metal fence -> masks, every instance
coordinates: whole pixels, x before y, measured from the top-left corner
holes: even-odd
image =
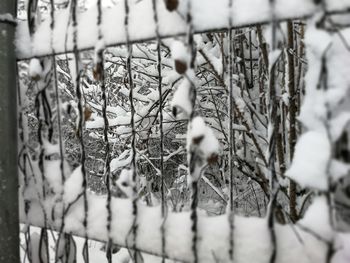
[[[56,262],[74,262],[76,249],[72,235],[85,238],[83,253],[84,262],[89,262],[89,239],[105,242],[107,261],[111,263],[114,246],[127,247],[134,262],[143,262],[141,252],[158,256],[163,260],[171,259],[181,262],[245,262],[253,257],[244,252],[253,239],[260,244],[248,250],[259,255],[258,262],[292,262],[296,253],[305,254],[305,262],[321,259],[305,251],[305,244],[333,251],[332,245],[305,227],[277,224],[276,217],[281,205],[277,197],[283,191],[278,182],[275,167],[278,149],[276,145],[278,100],[276,96],[278,64],[273,62],[265,70],[268,102],[261,102],[261,111],[266,113],[269,136],[266,141],[267,156],[262,151],[259,135],[252,133],[252,124],[244,119],[234,92],[237,57],[235,42],[239,29],[271,24],[271,50],[278,50],[279,23],[293,19],[298,24],[320,12],[325,16],[349,12],[350,1],[337,5],[330,1],[295,1],[291,4],[281,0],[257,1],[231,0],[221,1],[179,1],[165,0],[120,1],[112,8],[102,8],[103,1],[99,0],[87,10],[80,10],[78,0],[69,1],[66,7],[58,11],[61,4],[51,1],[40,9],[38,1],[30,0],[27,6],[27,21],[17,23],[17,70],[14,69],[13,47],[9,44],[14,38],[14,21],[4,19],[0,25],[9,34],[0,43],[5,52],[1,52],[0,60],[8,62],[2,65],[0,124],[0,136],[2,151],[0,175],[4,187],[0,197],[5,208],[1,212],[1,230],[0,253],[6,262],[18,262],[18,218],[24,226],[24,257],[31,262],[48,262],[54,257]],[[197,135],[195,128],[210,129],[198,117],[202,112],[196,109],[199,82],[195,81],[197,50],[210,66],[218,85],[227,89],[227,117],[229,121],[226,138],[227,155],[223,157],[228,168],[228,197],[226,213],[211,218],[198,213],[199,180],[208,164],[217,164],[220,153],[211,137],[212,133],[201,131]],[[165,151],[169,120],[165,106],[171,91],[163,72],[169,68],[169,50],[164,47],[164,41],[176,41],[186,47],[187,57],[174,58],[178,81],[187,81],[189,109],[177,104],[172,108],[188,113],[183,120],[174,122],[188,124],[187,147],[179,150],[187,154],[190,200],[188,212],[170,211],[168,201],[169,189],[165,175],[172,166],[165,164],[171,154]],[[266,218],[252,219],[235,216],[237,204],[235,184],[238,162],[235,143],[238,124],[247,131],[249,143],[256,147],[256,154],[267,171],[268,179],[253,178],[262,190],[260,194],[268,196]],[[141,149],[148,136],[147,143],[157,144],[152,157],[158,160],[154,162],[149,161],[158,190],[159,206],[148,206],[140,202],[142,184],[140,167]],[[219,73],[211,63],[209,56],[196,45],[196,34],[217,33],[224,35],[228,56],[223,73]],[[118,89],[123,95],[120,101],[126,104],[125,111],[129,113],[127,121],[119,126],[109,122],[114,113],[108,103],[112,99],[113,89]],[[141,102],[139,90],[145,85],[138,77],[144,64],[153,67],[148,78],[152,79],[154,93],[152,101]],[[91,192],[92,172],[94,158],[88,156],[100,150],[101,165],[99,184],[103,184],[101,196]],[[100,122],[95,124],[103,143],[93,145],[89,150],[87,128],[94,112],[98,112]],[[19,194],[19,217],[17,213],[17,180],[15,175],[17,154],[15,135],[16,96],[18,100],[19,134],[18,162],[20,183]],[[91,85],[100,89],[96,92],[101,107],[87,103],[87,88]],[[79,145],[73,172],[69,172],[67,149]],[[136,45],[154,45],[147,58],[147,63],[139,65],[141,49]],[[129,160],[124,164],[115,156],[114,145],[126,148]],[[49,243],[51,229],[58,232],[53,256]],[[140,114],[142,107],[155,114],[147,118],[150,124],[145,129],[144,118]],[[14,4],[4,0],[0,5],[14,14]],[[119,69],[110,65],[122,65],[120,77],[112,79],[108,76]],[[38,240],[31,233],[31,226],[42,228]],[[117,197],[116,188],[124,190],[127,198]],[[142,136],[144,130],[156,129],[153,141],[150,132]],[[14,73],[17,72],[17,96],[14,88]],[[71,96],[72,104],[64,103],[64,96]],[[204,149],[206,140],[213,149],[208,152]],[[73,134],[73,144],[67,139],[67,134]],[[40,22],[40,13],[46,14],[47,18]],[[185,131],[187,126],[180,126],[177,131]],[[87,79],[94,79],[94,84],[86,83]],[[66,68],[68,73],[62,73],[60,68]],[[118,139],[126,145],[117,145]],[[213,93],[219,99],[221,93]],[[68,74],[71,80],[63,79]],[[258,238],[256,231],[263,234]],[[255,4],[260,8],[251,8]],[[5,211],[12,211],[8,216]]]

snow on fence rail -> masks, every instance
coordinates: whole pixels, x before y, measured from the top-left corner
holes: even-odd
[[[193,262],[193,252],[191,248],[192,236],[190,235],[192,222],[190,212],[174,213],[170,211],[165,220],[162,216],[160,207],[148,207],[142,204],[138,204],[139,215],[137,219],[138,231],[136,242],[136,250],[162,257],[162,240],[160,230],[164,220],[166,230],[165,241],[167,245],[165,251],[166,258],[173,259],[182,262]],[[312,211],[296,225],[276,225],[278,249],[276,262],[280,263],[305,262],[326,262],[328,250],[328,228],[327,206],[324,198],[315,204],[315,208],[320,217],[316,225],[311,224],[316,219]],[[90,193],[88,197],[88,206],[92,208],[88,214],[88,237],[93,240],[105,242],[111,237],[113,243],[122,247],[133,247],[132,232],[134,216],[132,210],[132,201],[127,199],[112,198],[111,203],[112,219],[113,217],[111,232],[107,233],[106,224],[108,212],[106,208],[107,200],[106,196],[101,196]],[[235,246],[234,261],[240,263],[254,262],[258,263],[269,262],[271,247],[266,218],[261,218],[236,216],[234,220],[235,224],[234,242]],[[230,262],[229,253],[229,223],[226,215],[211,217],[201,214],[198,218],[198,262]],[[85,231],[83,223],[84,216],[83,199],[72,206],[66,215],[64,232],[84,237]],[[31,209],[25,218],[24,203],[21,204],[21,222],[34,226],[44,227],[44,214],[39,202],[32,199],[31,204]],[[61,220],[53,221],[49,220],[47,224],[52,230],[61,231]],[[349,247],[340,247],[338,253],[344,253]],[[73,198],[81,192],[74,192],[67,190]],[[47,210],[59,212],[52,207]],[[58,213],[55,218],[61,218]],[[52,199],[49,203],[55,203]],[[69,203],[64,206],[68,207]]]
[[[16,43],[18,60],[33,58],[29,67],[29,73],[36,86],[35,97],[36,118],[38,122],[38,147],[35,161],[26,145],[29,139],[26,128],[25,114],[20,112],[21,131],[20,168],[22,182],[20,192],[21,221],[25,224],[43,228],[40,244],[40,254],[44,263],[49,257],[46,229],[52,229],[62,233],[78,235],[85,238],[84,259],[89,262],[87,243],[88,239],[93,239],[130,248],[134,262],[141,262],[137,253],[141,251],[184,262],[286,262],[347,262],[350,236],[335,231],[333,223],[332,185],[349,171],[349,167],[335,163],[329,147],[324,147],[325,155],[318,154],[316,146],[311,153],[315,155],[314,164],[305,163],[305,151],[297,150],[294,164],[287,174],[302,186],[310,187],[318,194],[302,219],[295,224],[280,225],[275,220],[275,210],[279,203],[275,198],[280,190],[274,169],[275,151],[274,142],[275,126],[274,103],[276,98],[275,75],[275,64],[281,54],[275,44],[276,22],[281,20],[311,17],[306,39],[311,51],[310,59],[314,64],[308,71],[306,93],[311,94],[301,111],[301,121],[310,130],[303,138],[303,145],[331,144],[340,136],[349,118],[348,114],[333,117],[330,113],[344,110],[338,108],[349,89],[350,80],[346,76],[348,54],[341,53],[348,49],[345,43],[350,39],[349,31],[343,30],[333,35],[317,24],[324,14],[348,12],[350,1],[296,1],[279,0],[273,1],[245,0],[221,1],[205,0],[181,1],[176,12],[167,12],[162,1],[141,0],[129,5],[128,0],[118,2],[115,7],[102,9],[101,0],[84,13],[78,13],[77,0],[72,0],[70,9],[57,13],[52,9],[51,18],[28,30],[26,23],[18,23]],[[270,200],[266,218],[246,218],[234,215],[233,198],[233,169],[230,170],[229,202],[226,215],[209,217],[198,212],[198,183],[203,169],[209,164],[217,161],[219,153],[219,144],[210,126],[200,116],[195,116],[196,93],[194,33],[205,32],[269,22],[272,24],[272,48],[266,70],[268,81],[270,105],[268,121],[268,156],[264,156],[252,133],[252,139],[261,154],[260,161],[269,172],[270,189],[264,189]],[[132,64],[134,51],[131,43],[157,40],[157,68],[159,120],[161,158],[159,171],[163,171],[163,103],[161,38],[184,36],[183,42],[177,40],[171,49],[176,71],[183,79],[174,95],[173,108],[182,110],[188,118],[187,146],[189,178],[188,182],[192,191],[190,211],[174,213],[167,210],[164,179],[161,172],[161,204],[156,207],[147,207],[138,200],[139,177],[137,171],[136,127],[135,122],[135,85]],[[128,89],[130,109],[130,156],[130,170],[123,170],[115,184],[124,189],[128,199],[112,197],[111,161],[108,131],[106,80],[104,49],[109,46],[127,45],[125,77],[123,83]],[[81,79],[80,51],[95,48],[93,74],[101,89],[105,159],[103,172],[108,194],[104,196],[93,194],[87,187],[86,157],[83,131],[90,113],[84,107],[84,97]],[[56,55],[73,52],[73,79],[76,94],[71,96],[76,99],[76,133],[80,147],[80,166],[71,173],[66,172],[63,149],[61,105],[56,68]],[[219,83],[228,90],[230,109],[240,113],[233,91],[232,67],[233,63],[232,36],[229,32],[230,81]],[[57,242],[57,262],[68,262],[66,237],[62,234]],[[309,181],[299,175],[304,166],[311,176],[318,176],[316,180]],[[319,76],[328,66],[333,86]],[[20,109],[26,102],[25,95],[26,89],[20,89]],[[315,36],[325,41],[320,46],[311,39]],[[310,141],[310,134],[317,134],[320,141]],[[231,128],[228,140],[232,148],[234,142]],[[107,260],[112,263],[111,250],[107,249]],[[49,156],[58,154],[59,160],[51,161]],[[57,141],[52,138],[56,127],[58,135]],[[231,157],[228,164],[233,167],[235,161]],[[249,123],[242,121],[248,132]],[[334,71],[339,65],[343,65],[342,70]],[[332,52],[330,58],[325,55],[328,51]],[[313,107],[317,102],[322,109]],[[32,12],[28,18],[35,18]],[[229,112],[231,124],[233,116]]]
[[[193,31],[199,33],[231,28],[236,28],[271,22],[272,10],[268,0],[234,0],[232,9],[229,8],[229,0],[192,0],[193,10]],[[53,37],[50,33],[50,18],[39,25],[34,35],[30,37],[27,22],[19,22],[16,42],[18,59],[25,59],[53,54],[61,54],[73,51],[73,26],[70,20],[70,14],[69,9],[55,13],[55,20],[59,22],[53,31]],[[106,8],[102,10],[104,18],[100,29],[97,25],[97,9],[93,6],[80,14],[78,18],[77,46],[78,50],[94,49],[98,41],[98,31],[101,30],[106,46],[115,46],[127,43],[124,26],[125,9],[123,1],[119,1],[117,5],[111,8]],[[129,29],[129,43],[149,41],[156,38],[155,25],[153,14],[152,0],[141,0],[130,4]],[[179,6],[177,12],[170,12],[166,8],[163,0],[157,0],[159,34],[161,38],[174,37],[187,34],[187,27],[186,22],[183,18],[186,14],[186,1],[179,1]],[[292,19],[303,19],[321,11],[320,5],[311,0],[275,0],[274,16],[277,21]],[[327,13],[346,13],[350,8],[349,1],[333,0],[326,0],[324,2]],[[229,26],[229,17],[232,17],[232,24]],[[51,36],[54,40],[51,47]]]

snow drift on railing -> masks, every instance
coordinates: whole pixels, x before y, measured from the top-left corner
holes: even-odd
[[[241,27],[261,23],[265,23],[271,20],[271,11],[269,0],[233,0],[232,14],[229,14],[229,0],[192,0],[193,14],[193,28],[195,32],[213,31],[229,27],[229,15],[232,15],[232,27]],[[18,59],[47,55],[52,53],[50,25],[50,18],[40,24],[31,40],[29,35],[27,22],[19,22],[17,29],[17,55]],[[156,38],[152,7],[152,0],[135,1],[130,7],[130,17],[129,26],[131,42],[142,42]],[[123,1],[119,1],[113,8],[107,8],[102,11],[104,17],[101,28],[106,46],[126,43],[124,24],[125,11]],[[186,1],[179,1],[178,12],[169,12],[166,8],[163,0],[158,0],[159,33],[162,38],[186,34],[186,22],[184,18],[186,10]],[[311,0],[276,0],[275,7],[275,20],[297,19],[310,16],[319,11],[319,7]],[[98,41],[97,11],[94,7],[80,14],[78,18],[78,50],[95,48]],[[73,48],[73,28],[70,18],[69,7],[65,10],[55,13],[55,20],[58,21],[53,34],[53,48],[55,53],[71,52]],[[350,1],[345,0],[326,0],[326,7],[328,12],[343,12],[350,8]]]
[[[277,263],[293,263],[325,262],[327,254],[327,246],[332,234],[329,223],[328,208],[324,198],[320,198],[311,206],[303,219],[296,225],[276,225],[277,240],[279,249],[277,255]],[[247,218],[235,216],[235,262],[239,263],[262,262],[268,262],[271,248],[266,218]],[[198,216],[198,248],[199,262],[229,262],[229,223],[226,215],[211,217],[202,214]],[[191,248],[191,226],[190,211],[180,213],[169,213],[165,221],[167,246],[165,252],[167,257],[185,262],[191,262],[193,256]],[[136,241],[136,247],[139,251],[157,255],[161,255],[161,234],[160,229],[163,221],[160,207],[147,207],[138,202],[139,215],[137,220],[138,228],[138,235]],[[132,237],[131,230],[133,225],[132,204],[131,199],[122,199],[113,197],[111,201],[111,208],[113,221],[110,235],[114,244],[126,247],[132,243]],[[64,232],[84,237],[84,206],[82,198],[70,206],[68,201],[74,200],[79,194],[82,189],[70,187],[81,183],[73,181],[80,176],[73,176],[80,170],[79,166],[66,183],[66,188],[65,206],[70,207],[66,215]],[[107,197],[88,193],[88,206],[90,207],[88,217],[88,235],[89,239],[108,242],[108,233],[106,229],[107,211],[106,207]],[[31,199],[31,207],[27,217],[25,217],[23,201],[21,205],[21,221],[27,224],[44,227],[44,217],[42,208],[39,202]],[[341,235],[338,241],[340,249],[337,253],[346,253],[346,245],[349,241],[349,236]],[[56,219],[48,222],[52,229],[60,231],[60,215],[53,213]],[[59,209],[55,209],[53,199],[46,199],[46,211],[59,213]]]

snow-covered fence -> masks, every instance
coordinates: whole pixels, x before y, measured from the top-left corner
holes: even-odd
[[[194,33],[217,31],[229,28],[247,27],[251,25],[264,24],[271,22],[272,9],[269,0],[236,0],[232,2],[233,8],[229,8],[230,0],[220,0],[216,1],[206,0],[194,0],[192,4],[194,11],[192,15]],[[18,58],[20,59],[72,52],[74,47],[73,34],[73,26],[70,19],[70,10],[66,10],[55,13],[55,20],[59,21],[51,33],[50,28],[50,20],[48,19],[39,25],[35,33],[30,37],[27,22],[20,22],[18,26],[17,46]],[[79,16],[77,35],[77,48],[82,51],[88,49],[94,49],[98,43],[99,37],[98,30],[103,34],[106,47],[119,45],[127,43],[127,39],[124,26],[125,9],[123,0],[116,6],[102,10],[104,18],[100,30],[97,26],[97,9],[92,6]],[[130,2],[130,14],[129,39],[130,43],[144,42],[157,38],[156,25],[153,15],[153,9],[152,0]],[[159,34],[161,38],[173,37],[186,35],[187,31],[186,21],[183,17],[186,7],[186,1],[179,1],[173,0],[167,5],[175,5],[179,2],[176,12],[168,11],[163,0],[157,6]],[[318,1],[302,0],[289,1],[285,0],[275,0],[274,14],[276,21],[285,21],[289,19],[302,19],[310,17],[321,10]],[[346,1],[330,1],[325,1],[325,9],[327,14],[338,14],[347,13],[350,7],[350,3]],[[50,44],[52,37],[54,43]]]
[[[128,247],[135,262],[142,262],[142,252],[182,262],[316,262],[347,262],[350,236],[337,232],[334,217],[334,188],[337,182],[349,172],[349,165],[334,159],[334,143],[342,134],[349,119],[349,113],[345,105],[350,84],[348,42],[350,35],[348,29],[327,30],[327,17],[332,14],[340,14],[339,24],[347,19],[340,15],[347,12],[350,7],[350,1],[224,0],[219,1],[207,0],[180,1],[168,0],[119,1],[114,7],[103,9],[101,0],[84,12],[79,11],[78,0],[72,0],[66,9],[59,12],[52,8],[56,1],[51,1],[51,12],[42,23],[38,17],[37,1],[28,1],[28,22],[18,22],[16,41],[19,67],[20,61],[30,59],[29,74],[35,90],[28,91],[26,83],[19,83],[19,110],[26,108],[28,92],[34,94],[38,147],[31,150],[26,112],[20,111],[20,219],[26,225],[26,255],[30,261],[38,251],[41,262],[48,262],[50,258],[47,229],[51,229],[60,233],[56,243],[55,262],[73,262],[71,239],[69,234],[86,238],[83,254],[85,262],[89,261],[88,239],[106,242],[107,261],[112,262],[112,245]],[[267,157],[262,151],[256,135],[251,132],[252,142],[257,148],[268,177],[263,179],[268,182],[269,209],[265,218],[247,218],[235,215],[233,182],[235,161],[233,123],[236,114],[242,114],[234,90],[233,67],[237,58],[232,47],[232,28],[271,22],[271,44],[266,71],[268,78],[268,120]],[[319,195],[298,223],[282,225],[276,222],[275,215],[279,205],[277,195],[281,190],[275,169],[276,155],[277,86],[276,81],[277,62],[282,53],[277,44],[277,27],[280,20],[308,18],[305,40],[308,50],[309,67],[306,79],[306,98],[300,114],[300,120],[308,129],[297,144],[293,164],[286,174],[302,186],[310,188]],[[197,87],[196,72],[196,33],[218,31],[228,31],[229,71],[219,85],[227,88],[229,101],[229,202],[226,215],[210,217],[198,211],[198,182],[206,166],[216,162],[220,155],[219,144],[210,126],[195,111]],[[155,40],[155,55],[152,61],[158,66],[151,75],[156,77],[158,85],[151,97],[156,101],[160,152],[159,167],[155,167],[161,182],[160,197],[161,203],[155,207],[147,206],[139,201],[140,177],[137,167],[138,151],[135,140],[141,131],[137,124],[140,119],[134,101],[140,97],[135,90],[141,86],[135,79],[132,64],[135,59],[134,44]],[[170,212],[165,198],[168,193],[164,176],[164,103],[168,90],[164,85],[162,60],[166,63],[174,68],[181,81],[173,97],[172,106],[174,115],[182,113],[188,121],[187,139],[188,183],[192,190],[190,212]],[[126,63],[121,82],[126,88],[129,101],[128,127],[130,151],[127,169],[122,170],[117,181],[113,181],[111,165],[118,166],[125,159],[111,160],[111,143],[110,128],[113,124],[108,115],[113,113],[107,106],[108,95],[106,91],[107,71],[106,48],[120,45],[127,46],[118,53]],[[68,52],[74,84],[74,91],[76,121],[74,127],[80,148],[80,165],[70,172],[65,158],[62,113],[68,106],[62,103],[57,63]],[[104,168],[103,175],[107,194],[96,195],[88,189],[84,130],[90,126],[103,129]],[[82,68],[83,52],[94,48],[92,75],[101,89],[101,118],[90,123],[90,113],[86,106]],[[29,225],[43,228],[38,245],[31,240]],[[172,62],[162,56],[161,41],[170,41]],[[128,198],[124,199],[115,196],[112,191],[115,183]],[[249,122],[242,122],[245,129],[250,132]],[[202,51],[202,57],[208,56]]]

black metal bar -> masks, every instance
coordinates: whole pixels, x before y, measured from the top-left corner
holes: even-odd
[[[75,80],[76,92],[78,103],[78,130],[77,135],[79,139],[80,143],[81,157],[81,168],[83,180],[82,183],[83,192],[84,208],[84,219],[83,223],[85,230],[85,239],[83,251],[83,257],[85,263],[89,263],[89,258],[88,235],[88,212],[87,187],[87,179],[85,163],[86,161],[86,157],[84,141],[84,113],[83,96],[82,91],[80,85],[80,77],[79,52],[77,47],[78,39],[77,40],[78,34],[77,35],[78,25],[77,21],[78,9],[78,4],[77,0],[72,0],[72,7],[71,11],[73,27],[73,46],[75,62],[75,69],[76,73]]]
[[[134,92],[134,84],[132,72],[132,65],[131,67],[132,59],[133,47],[130,41],[129,22],[129,11],[130,13],[129,4],[129,0],[124,0],[125,14],[124,22],[125,28],[126,39],[126,43],[128,51],[128,54],[126,63],[128,75],[129,91],[129,97],[131,118],[130,122],[131,130],[131,153],[132,157],[131,161],[132,181],[132,189],[133,193],[132,200],[132,213],[134,217],[132,228],[132,237],[133,245],[132,243],[133,255],[133,259],[135,263],[138,263],[137,246],[137,233],[138,235],[137,227],[138,207],[137,202],[138,184],[136,156],[136,140],[135,117]]]
[[[234,152],[233,152],[235,141],[235,135],[233,127],[234,115],[234,110],[233,87],[233,38],[232,29],[230,29],[228,33],[229,53],[229,90],[228,94],[229,98],[228,100],[229,108],[228,107],[229,113],[229,153],[228,157],[229,167],[229,184],[230,189],[229,204],[229,209],[230,209],[228,217],[230,230],[229,233],[229,257],[232,262],[234,258],[234,202],[233,197],[234,188],[233,190],[234,184],[234,178],[233,174],[234,164]],[[233,0],[229,0],[229,12],[232,12]],[[230,28],[232,27],[233,21],[232,15],[228,17],[230,17],[229,22]]]
[[[269,106],[268,119],[270,127],[268,133],[269,133],[268,144],[268,175],[270,186],[270,195],[269,206],[267,214],[267,218],[268,228],[270,233],[271,245],[271,253],[269,263],[276,263],[277,253],[277,244],[275,228],[275,213],[277,197],[279,189],[277,185],[278,184],[276,174],[275,167],[276,151],[275,153],[276,137],[276,129],[277,113],[276,88],[275,72],[277,61],[278,60],[269,62],[271,65],[269,71],[269,85],[268,96]],[[270,52],[274,52],[277,48],[276,37],[276,29],[275,0],[269,0],[270,2],[272,13],[272,44]]]
[[[19,247],[19,226],[18,203],[17,144],[17,97],[16,78],[15,49],[13,44],[14,40],[15,28],[13,23],[5,23],[1,20],[0,27],[0,32],[2,32],[0,38],[0,147],[1,151],[0,156],[0,202],[1,206],[0,213],[0,262],[20,262]],[[16,1],[10,0],[1,0],[0,5],[1,13],[8,13],[15,17],[16,11]]]
[[[164,142],[163,119],[163,108],[162,85],[162,67],[161,44],[161,39],[159,31],[159,23],[157,7],[157,0],[152,0],[153,11],[154,19],[156,25],[157,47],[157,60],[158,82],[159,106],[159,121],[160,143],[160,164],[161,188],[161,210],[163,221],[161,228],[161,234],[162,256],[162,263],[166,262],[165,261],[166,247],[166,233],[165,224],[166,212],[167,206],[165,196],[165,185],[164,162]]]

